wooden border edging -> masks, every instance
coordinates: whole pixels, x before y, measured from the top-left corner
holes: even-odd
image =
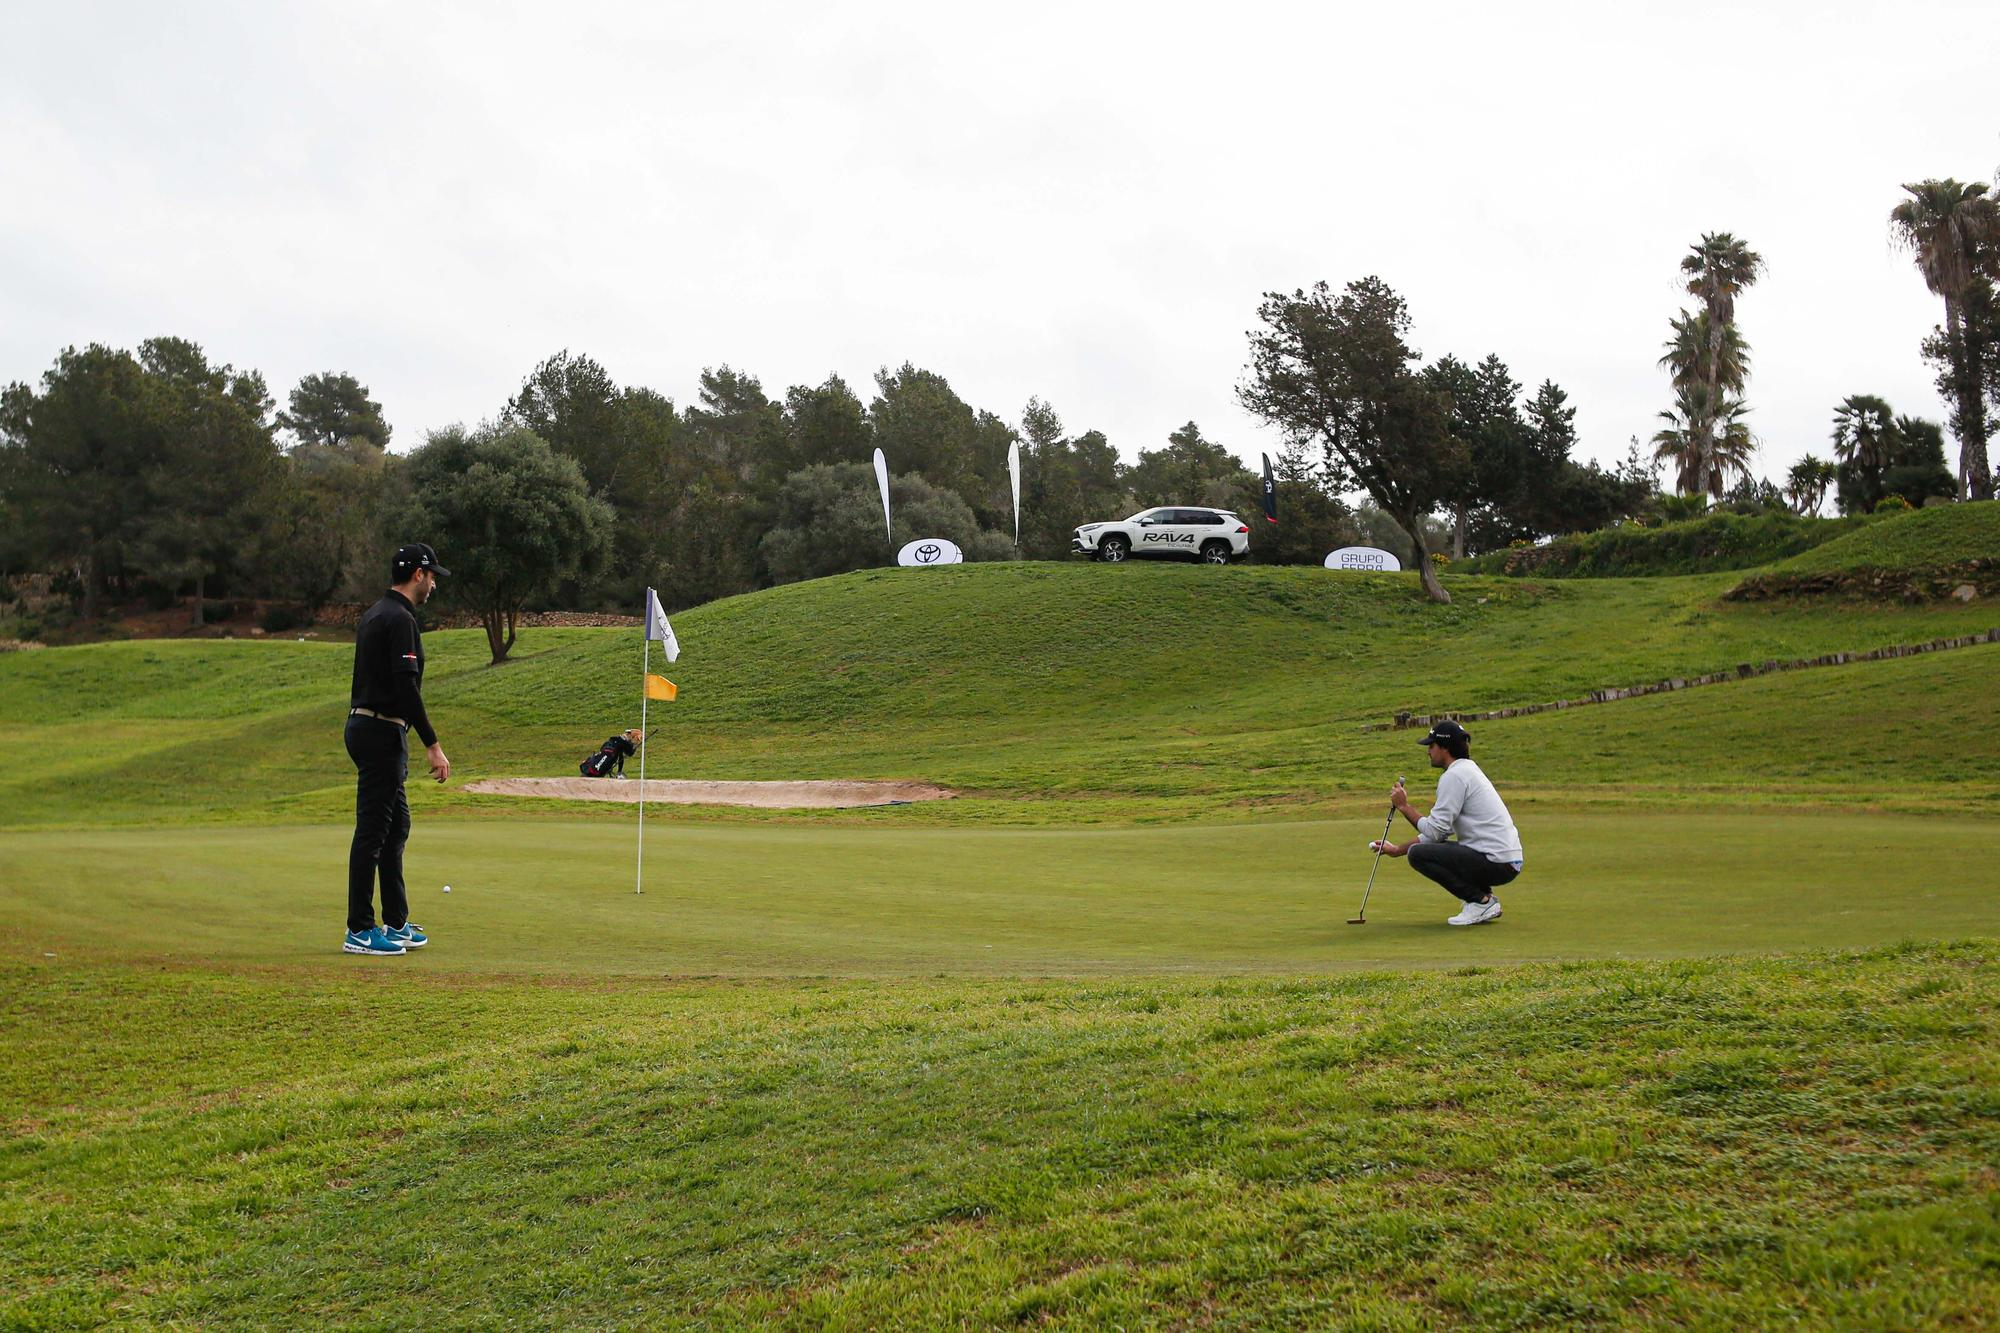
[[[1363,725],[1362,730],[1379,731],[1431,725],[1438,720],[1471,721],[1499,720],[1676,691],[1788,671],[1908,657],[1990,643],[2000,643],[2000,626],[1982,633],[1944,638],[1914,645],[1898,645],[1862,652],[1835,652],[1807,659],[1740,664],[1732,669],[1695,677],[1673,678],[1642,685],[1595,690],[1581,698],[1525,705],[1482,712],[1445,710],[1429,714],[1398,712],[1392,722]]]

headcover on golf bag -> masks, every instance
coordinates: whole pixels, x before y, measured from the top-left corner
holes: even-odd
[[[608,738],[596,752],[579,764],[580,773],[585,777],[602,778],[615,774],[622,777],[625,759],[636,753],[644,734],[637,727],[621,734]]]

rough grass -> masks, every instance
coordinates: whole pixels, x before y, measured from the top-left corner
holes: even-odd
[[[2000,1098],[1996,1098],[2000,952],[1961,944],[1782,960],[1593,965],[1280,980],[547,985],[445,983],[372,969],[302,985],[288,973],[8,965],[0,1040],[0,1321],[21,1328],[170,1323],[218,1327],[772,1326],[793,1328],[1080,1327],[1978,1327],[2000,1306]]]
[[[1807,574],[1866,569],[1914,571],[1979,559],[2000,559],[2000,502],[1976,502],[1941,505],[1890,516],[1775,565],[1772,574]]]

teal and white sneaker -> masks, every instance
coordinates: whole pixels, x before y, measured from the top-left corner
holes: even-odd
[[[384,927],[388,939],[407,950],[422,947],[428,942],[427,937],[421,927],[412,922],[407,922],[401,927]]]
[[[347,931],[343,944],[343,952],[370,955],[400,955],[407,952],[405,946],[393,939],[383,927],[379,925],[364,932]]]

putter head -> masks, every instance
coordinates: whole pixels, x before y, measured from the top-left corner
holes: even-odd
[[[1357,925],[1366,924],[1365,917],[1357,917],[1346,920],[1348,925]]]

